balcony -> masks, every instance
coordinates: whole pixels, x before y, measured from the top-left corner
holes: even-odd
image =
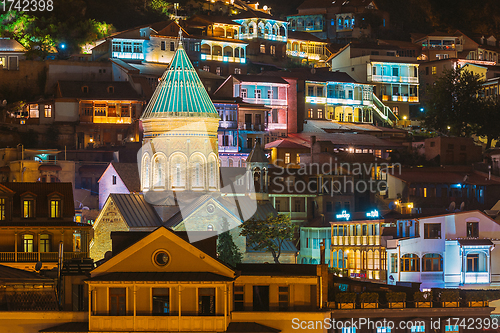
[[[399,76],[383,75],[371,75],[371,79],[370,81],[370,76],[368,81],[374,82],[395,83],[411,83],[418,84],[418,77]]]
[[[243,101],[248,103],[255,104],[260,104],[276,106],[287,106],[288,104],[286,99],[278,99],[260,98],[243,98]]]
[[[107,124],[105,123],[112,124],[130,124],[132,123],[131,118],[130,116],[126,117],[114,116],[112,116],[108,114],[107,116],[94,116],[93,121],[93,123],[102,123]]]
[[[239,124],[238,128],[241,130],[250,131],[265,131],[267,130],[267,126],[264,124],[259,124],[245,123],[241,123],[243,124]]]
[[[36,262],[40,261],[43,262],[58,262],[58,252],[4,252],[0,252],[0,262]],[[88,252],[64,252],[63,256],[64,260],[80,258],[88,258]]]
[[[382,95],[381,97],[382,101],[404,102],[417,103],[418,103],[419,99],[419,97],[417,96],[411,96],[393,95]]]
[[[340,245],[363,246],[371,246],[375,245],[376,246],[380,245],[380,236],[333,236],[332,239],[332,245]]]
[[[207,60],[225,62],[240,63],[245,64],[246,62],[246,58],[241,57],[235,57],[218,55],[202,54],[201,55],[201,60]]]
[[[224,316],[135,316],[111,316],[105,315],[101,316],[91,315],[89,322],[89,330],[94,331],[147,331],[151,332],[182,331],[217,331],[221,332],[226,330]]]

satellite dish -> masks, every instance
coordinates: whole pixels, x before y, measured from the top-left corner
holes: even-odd
[[[465,206],[465,202],[462,202],[460,206],[460,211],[464,211]]]
[[[456,207],[456,205],[454,201],[452,202],[451,202],[449,206],[448,211],[454,211]]]
[[[39,272],[41,270],[42,266],[42,262],[40,261],[38,261],[35,266],[35,271]]]

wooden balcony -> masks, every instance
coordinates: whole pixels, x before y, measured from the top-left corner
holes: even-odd
[[[0,262],[39,262],[37,261],[46,262],[58,262],[58,252],[0,252]],[[64,260],[79,258],[88,258],[88,252],[64,252],[63,257]]]

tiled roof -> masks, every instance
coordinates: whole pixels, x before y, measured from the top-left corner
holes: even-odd
[[[132,228],[154,227],[158,227],[162,225],[162,221],[153,206],[145,200],[142,194],[121,194],[111,193],[109,196],[113,201],[123,217],[128,226]]]
[[[24,47],[18,42],[15,40],[8,38],[0,38],[0,52],[24,52],[26,51]]]
[[[63,98],[74,98],[82,100],[128,100],[139,101],[143,99],[132,87],[129,82],[124,82],[114,81],[110,82],[106,81],[58,81],[58,89],[57,96]],[[108,87],[113,87],[113,91],[108,91]],[[83,87],[87,87],[87,92],[84,92]]]
[[[236,79],[241,82],[256,82],[271,83],[275,83],[288,85],[288,82],[276,76],[264,75],[250,75],[236,74],[231,75]]]
[[[72,183],[53,183],[31,182],[7,182],[1,184],[15,193],[13,197],[13,217],[21,217],[21,195],[27,192],[33,193],[36,197],[35,216],[38,218],[49,217],[49,195],[55,193],[62,195],[62,207],[61,216],[64,218],[73,218],[75,210],[74,205]]]
[[[280,139],[282,140],[278,140],[268,143],[265,147],[266,149],[273,148],[280,148],[299,149],[308,149],[310,148],[306,146],[286,139]]]
[[[288,39],[294,39],[298,40],[307,41],[322,42],[326,44],[328,43],[325,41],[315,36],[310,33],[301,31],[289,31],[288,34]]]
[[[214,106],[197,73],[187,55],[181,42],[180,42],[170,65],[163,75],[160,82],[148,104],[141,118],[142,119],[192,116],[215,117],[219,117],[218,113]]]
[[[232,281],[235,279],[210,272],[113,272],[111,273],[101,275],[88,279],[90,281],[154,281],[225,281]]]
[[[111,164],[118,174],[123,182],[124,182],[127,188],[131,192],[140,192],[141,190],[140,178],[137,163],[122,163],[112,162]]]

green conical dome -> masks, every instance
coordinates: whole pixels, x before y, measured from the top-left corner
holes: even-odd
[[[219,116],[195,69],[189,59],[182,45],[182,42],[180,42],[169,67],[163,75],[160,82],[146,108],[141,118],[142,120],[154,118],[185,117],[219,117]]]

